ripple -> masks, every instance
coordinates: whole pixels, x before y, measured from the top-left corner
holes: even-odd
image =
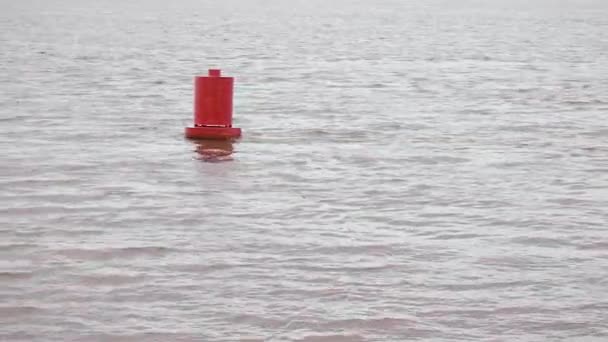
[[[348,334],[336,335],[338,334],[332,334],[330,335],[319,335],[307,336],[297,340],[297,341],[302,342],[357,342],[368,341],[364,337],[360,335]]]
[[[1,339],[37,341],[373,341],[599,340],[606,334],[608,246],[605,235],[608,147],[605,35],[608,2],[490,1],[447,2],[419,1],[267,1],[263,3],[241,0],[218,2],[184,0],[173,6],[161,1],[70,1],[67,7],[48,1],[12,1],[2,6],[0,64],[0,123],[6,134],[0,134],[0,295]],[[235,77],[234,122],[245,134],[239,141],[226,143],[184,141],[183,128],[192,122],[192,77],[216,67]],[[204,163],[196,159],[196,146],[234,152],[229,163]]]
[[[0,280],[3,281],[14,281],[27,280],[33,277],[33,272],[23,272],[17,271],[19,272],[0,272]]]
[[[125,259],[143,257],[162,257],[177,251],[176,249],[159,246],[144,246],[142,247],[107,248],[99,249],[86,249],[78,248],[55,250],[49,251],[54,254],[77,260],[97,260],[120,259]]]

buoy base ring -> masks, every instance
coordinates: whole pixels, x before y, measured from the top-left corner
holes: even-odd
[[[185,134],[186,138],[191,139],[209,139],[226,140],[239,138],[241,135],[241,129],[232,127],[220,127],[198,126],[192,127],[185,127]]]

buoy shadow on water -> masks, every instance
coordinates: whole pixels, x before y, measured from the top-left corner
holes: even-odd
[[[194,142],[196,146],[195,151],[198,155],[196,159],[206,162],[225,162],[234,160],[233,156],[234,150],[234,141],[230,140],[197,140]]]

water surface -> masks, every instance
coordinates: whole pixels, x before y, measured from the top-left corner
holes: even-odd
[[[608,3],[601,1],[346,1],[193,1],[0,1],[0,189],[0,340],[14,341],[606,341],[608,337]],[[200,160],[196,144],[183,140],[183,127],[192,121],[192,77],[215,67],[236,78],[235,125],[244,129],[244,139],[232,145],[234,161],[213,163]]]

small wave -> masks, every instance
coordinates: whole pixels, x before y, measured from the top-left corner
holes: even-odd
[[[33,249],[34,249],[40,246],[36,244],[10,244],[8,245],[0,245],[0,251],[3,252],[10,252],[17,251],[22,252]]]
[[[556,247],[573,245],[567,241],[563,239],[558,239],[546,237],[517,237],[510,240],[513,243],[517,244],[534,246],[539,247]]]
[[[563,101],[564,104],[576,106],[595,105],[600,105],[608,103],[601,100],[594,99],[594,100],[583,101],[579,100],[569,100]]]
[[[601,242],[596,242],[584,244],[578,247],[578,249],[583,250],[593,250],[608,251],[608,241],[599,241]]]
[[[33,277],[33,273],[31,272],[22,272],[16,271],[18,272],[0,272],[0,281],[22,280],[29,279]]]
[[[80,283],[81,283],[87,286],[121,286],[133,284],[142,282],[146,277],[139,275],[110,274],[92,274],[90,275],[84,275],[80,277]]]
[[[516,132],[537,132],[541,131],[542,126],[538,125],[505,125],[497,127],[497,130],[501,131]]]
[[[56,253],[72,259],[82,259],[86,260],[124,258],[148,256],[164,256],[174,251],[173,249],[160,246],[147,246],[143,247],[132,247],[118,248],[96,249],[66,249],[53,251]]]
[[[600,129],[596,130],[593,130],[595,131],[580,133],[583,135],[594,137],[608,137],[608,129]]]
[[[377,330],[382,330],[400,328],[415,326],[418,322],[416,320],[405,318],[384,317],[380,318],[366,318],[368,319],[359,318],[336,320],[326,322],[320,325],[324,329],[328,330],[345,329],[354,329]]]
[[[173,266],[169,267],[172,269],[179,272],[189,273],[204,274],[220,271],[243,267],[254,266],[253,264],[234,264],[216,263],[214,264],[185,264]]]
[[[78,340],[89,341],[103,341],[122,342],[145,341],[164,341],[181,342],[204,341],[206,340],[201,335],[197,334],[162,332],[143,332],[145,333],[129,334],[92,334],[84,336],[80,336]]]
[[[471,239],[484,237],[484,235],[475,234],[469,233],[463,233],[459,234],[443,234],[432,237],[429,239],[436,240],[444,240],[463,239]]]
[[[394,245],[384,244],[368,244],[364,245],[354,245],[332,246],[325,246],[312,248],[306,251],[309,253],[317,255],[330,254],[334,255],[339,254],[344,254],[348,255],[353,254],[376,255],[386,255],[396,253],[403,250],[403,246],[398,244]]]
[[[437,156],[431,157],[417,156],[415,157],[408,158],[409,161],[425,165],[430,165],[445,164],[443,163],[450,164],[458,164],[465,163],[470,161],[470,159],[466,158],[455,157],[447,156]]]
[[[0,306],[0,317],[10,317],[15,316],[30,315],[43,312],[45,310],[39,307],[31,306]]]
[[[368,341],[364,337],[360,335],[344,334],[339,335],[335,334],[330,335],[320,335],[306,336],[296,341],[303,342],[357,342]]]
[[[513,281],[509,282],[501,282],[481,283],[459,284],[448,284],[440,286],[440,287],[450,291],[469,291],[487,289],[501,289],[508,288],[525,287],[534,285],[534,283],[527,281]]]
[[[396,267],[399,265],[390,264],[368,265],[363,264],[359,264],[359,266],[312,266],[304,265],[296,266],[293,268],[300,270],[318,272],[366,272],[381,271],[391,269]]]

